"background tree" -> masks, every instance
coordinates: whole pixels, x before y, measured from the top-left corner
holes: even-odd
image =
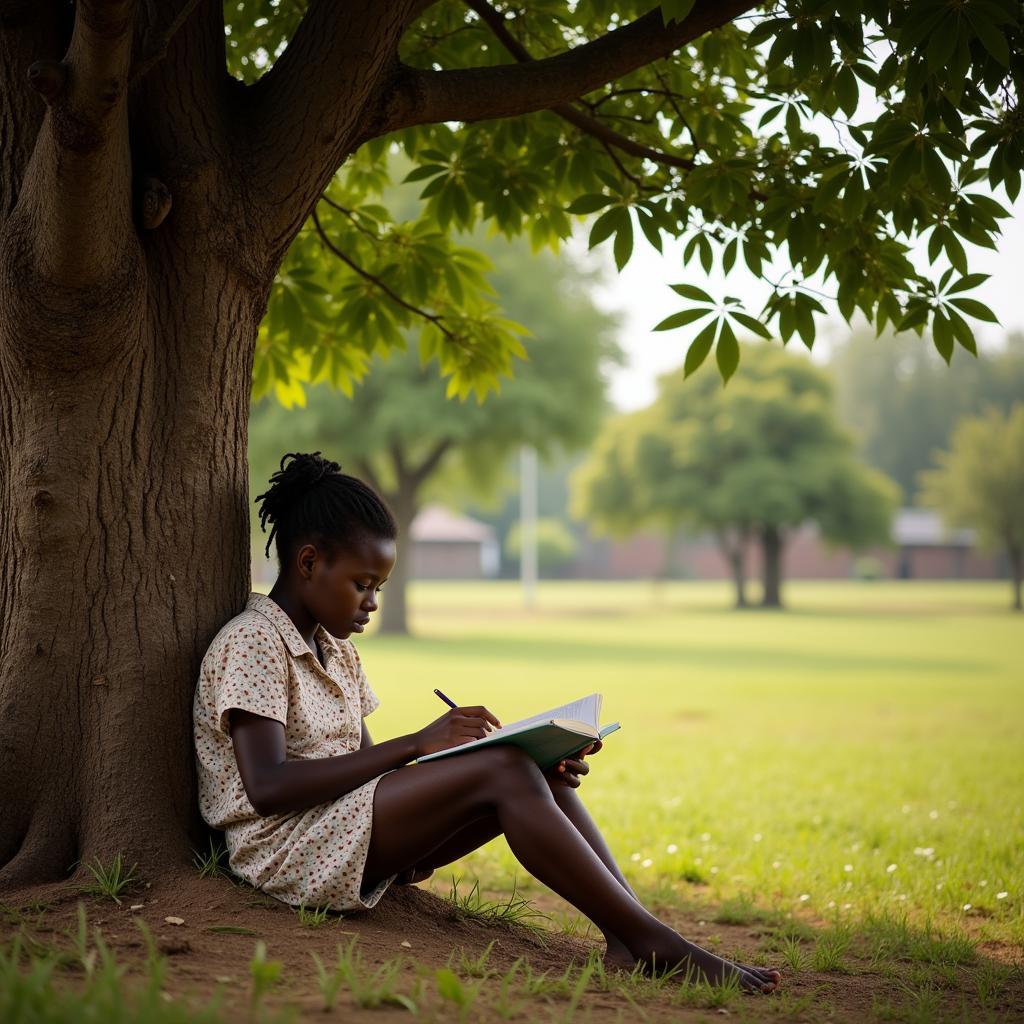
[[[598,213],[590,241],[609,241],[621,267],[639,231],[655,246],[665,235],[686,237],[688,260],[743,262],[772,284],[765,319],[810,341],[816,307],[803,282],[835,291],[840,312],[907,328],[929,326],[943,352],[973,344],[967,318],[991,315],[967,294],[974,285],[961,240],[992,245],[1005,210],[975,187],[982,177],[1013,198],[1019,191],[1024,121],[1018,104],[1023,18],[1018,0],[971,0],[965,3],[787,0],[764,8],[739,0],[602,0],[576,5],[540,0],[519,11],[478,0],[274,3],[269,0],[1,0],[0,5],[0,509],[0,712],[4,733],[0,771],[0,885],[64,876],[68,865],[129,850],[144,870],[186,864],[200,832],[191,777],[190,703],[200,657],[217,629],[242,607],[249,584],[246,443],[250,383],[293,391],[308,378],[347,382],[377,346],[398,344],[403,326],[423,324],[419,343],[460,393],[491,386],[515,359],[516,338],[480,293],[472,259],[448,239],[449,228],[481,222],[552,244],[570,233],[572,217]],[[392,146],[408,154],[429,201],[421,218],[401,223],[378,203]],[[736,303],[690,345],[692,363],[714,349],[724,375],[736,365]],[[908,241],[925,235],[938,266],[915,268],[905,255]]]
[[[1017,403],[1007,414],[991,408],[984,416],[962,420],[954,430],[949,451],[936,453],[937,468],[921,474],[924,501],[940,510],[949,526],[975,528],[981,544],[991,550],[1005,552],[1010,565],[1013,590],[1013,608],[1019,612],[1022,608],[1022,575],[1024,571],[1024,404]]]
[[[758,541],[762,557],[764,607],[780,607],[784,548],[788,533],[805,523],[814,521],[827,541],[856,548],[888,539],[890,517],[896,503],[896,486],[855,458],[851,439],[836,421],[831,383],[825,371],[772,345],[751,346],[735,379],[724,390],[708,375],[689,381],[679,371],[662,376],[657,400],[647,409],[617,419],[609,425],[575,478],[575,507],[577,512],[604,530],[626,534],[644,526],[657,526],[672,534],[683,528],[712,531],[732,570],[738,607],[746,606],[744,555],[750,539]]]
[[[308,408],[288,410],[267,399],[254,407],[250,430],[250,458],[255,485],[267,479],[285,450],[321,449],[373,484],[388,499],[400,526],[400,555],[381,604],[381,630],[394,633],[408,632],[406,589],[411,563],[410,528],[427,495],[445,498],[444,478],[457,474],[459,493],[491,494],[501,482],[508,456],[525,443],[535,447],[546,457],[583,446],[596,434],[606,408],[604,363],[618,357],[613,318],[595,308],[587,293],[593,278],[570,263],[543,252],[531,257],[528,245],[499,239],[484,243],[484,250],[494,262],[493,286],[511,316],[533,325],[534,335],[525,340],[526,356],[513,379],[479,403],[451,401],[435,366],[423,364],[416,350],[373,359],[369,371],[347,397],[319,386],[310,390]]]
[[[961,417],[980,414],[989,406],[1007,411],[1024,396],[1024,334],[1009,334],[1000,345],[982,349],[976,359],[960,352],[951,375],[928,341],[909,335],[876,339],[873,332],[863,330],[849,335],[830,355],[828,363],[835,385],[840,420],[854,433],[864,460],[899,483],[908,502],[915,497],[920,472],[932,466],[934,453],[948,447],[954,428]]]

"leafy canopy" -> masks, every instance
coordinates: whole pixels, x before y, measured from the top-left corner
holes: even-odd
[[[886,540],[898,490],[885,477],[861,464],[854,454],[850,437],[837,425],[830,381],[825,373],[807,361],[766,344],[751,345],[735,380],[724,390],[708,374],[687,383],[679,372],[661,377],[658,399],[648,408],[611,421],[574,478],[574,513],[612,534],[627,534],[648,525],[673,531],[681,527],[719,532],[795,527],[807,521],[817,522],[826,540],[858,547]]]
[[[415,350],[373,356],[372,371],[353,386],[351,396],[344,398],[319,385],[310,391],[309,404],[299,416],[267,400],[255,402],[250,426],[250,457],[255,481],[265,480],[277,465],[283,435],[299,450],[320,448],[341,461],[345,468],[375,482],[389,496],[412,487],[421,501],[420,488],[439,493],[434,474],[478,494],[490,492],[499,481],[509,453],[528,443],[547,456],[586,445],[598,430],[606,409],[604,367],[620,356],[614,341],[614,319],[594,306],[588,295],[589,276],[570,262],[545,253],[531,260],[525,241],[509,244],[484,239],[480,246],[494,258],[493,281],[515,316],[538,323],[538,332],[523,342],[527,357],[514,379],[483,403],[460,405],[446,399],[446,389],[433,365],[421,366]]]
[[[684,280],[674,287],[685,305],[656,328],[685,331],[688,375],[713,353],[724,379],[739,365],[738,331],[813,344],[817,320],[833,303],[848,321],[859,311],[876,327],[929,332],[947,362],[957,344],[974,353],[973,322],[996,319],[971,293],[985,278],[970,271],[968,245],[994,247],[1006,209],[990,192],[1017,198],[1024,164],[1024,113],[1018,104],[1024,72],[1024,6],[1017,0],[783,0],[750,8],[674,52],[550,110],[501,119],[419,125],[365,143],[337,173],[282,269],[259,340],[254,390],[300,401],[303,383],[322,379],[348,389],[374,351],[403,345],[403,329],[417,327],[422,358],[436,359],[454,394],[486,393],[522,354],[518,338],[485,286],[480,258],[457,235],[478,225],[557,249],[581,220],[589,222],[589,244],[610,246],[617,267],[624,266],[641,243],[661,249],[667,238],[683,239],[683,268],[732,272],[742,263],[769,287],[769,298],[759,310],[732,296],[713,297]],[[655,3],[539,0],[526,5],[443,0],[427,7],[401,40],[400,60],[419,69],[461,69],[538,60],[581,46],[657,10]],[[301,1],[240,0],[226,4],[229,57],[234,74],[251,83],[282,53],[305,10]],[[401,220],[382,202],[395,152],[405,154],[423,201],[413,216]],[[743,10],[742,4],[663,0],[660,15],[669,27],[699,16],[711,24],[715,9]],[[919,243],[927,257],[911,258]]]

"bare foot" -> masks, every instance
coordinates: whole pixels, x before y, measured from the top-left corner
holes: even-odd
[[[741,990],[767,993],[775,990],[781,982],[781,974],[778,970],[743,964],[734,964],[681,938],[677,933],[672,933],[682,945],[683,960],[653,954],[651,960],[637,958],[631,954],[628,947],[614,935],[606,938],[607,947],[603,960],[606,970],[632,972],[639,964],[660,973],[667,969],[661,965],[674,962],[685,979],[695,972],[699,978],[713,984],[721,984],[737,974]]]

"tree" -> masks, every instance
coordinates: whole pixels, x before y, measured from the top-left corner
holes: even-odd
[[[573,218],[601,211],[590,236],[626,261],[638,229],[654,245],[665,235],[688,237],[688,256],[730,267],[739,257],[768,279],[775,256],[793,270],[777,284],[764,318],[811,339],[815,301],[800,283],[818,272],[844,312],[917,329],[927,322],[942,349],[973,344],[966,317],[991,315],[967,295],[974,283],[960,239],[992,245],[1005,210],[974,187],[982,176],[1014,198],[1024,160],[1019,94],[1023,29],[1017,0],[975,0],[962,4],[784,1],[762,13],[749,1],[533,2],[522,12],[476,0],[275,3],[271,0],[0,0],[0,565],[0,719],[2,725],[0,885],[64,876],[69,864],[130,849],[144,871],[185,864],[200,831],[191,779],[190,705],[199,659],[218,627],[242,606],[248,586],[246,437],[250,384],[294,394],[308,379],[350,383],[376,347],[400,344],[402,327],[423,324],[419,343],[459,393],[490,387],[514,366],[517,338],[483,294],[472,254],[449,239],[449,228],[482,220],[510,235],[527,231],[538,245],[568,236]],[[421,218],[399,223],[377,202],[393,146],[409,154],[429,201]],[[695,363],[714,342],[723,374],[737,361],[733,323],[748,314],[731,305],[689,349]],[[905,242],[923,233],[947,271],[914,268]],[[819,138],[820,114],[841,130]],[[862,88],[872,113],[856,116]]]
[[[435,366],[423,364],[415,350],[374,358],[370,370],[348,398],[319,386],[311,390],[307,409],[287,411],[266,398],[254,408],[249,445],[256,483],[267,478],[283,452],[282,445],[321,449],[373,484],[388,501],[398,520],[400,537],[409,537],[411,525],[427,494],[444,495],[443,479],[455,472],[466,490],[483,496],[496,490],[510,454],[524,444],[535,446],[546,457],[585,445],[597,431],[606,407],[603,363],[618,357],[611,317],[595,308],[586,291],[592,280],[568,261],[557,261],[548,252],[531,256],[528,246],[499,239],[484,244],[484,250],[495,262],[492,283],[504,306],[516,319],[534,324],[534,337],[525,340],[527,358],[511,381],[479,403],[450,401]],[[406,592],[412,553],[402,547],[381,606],[381,630],[393,633],[408,632]]]
[[[953,428],[963,416],[980,414],[988,405],[1007,411],[1024,393],[1024,334],[1009,334],[1000,346],[982,350],[976,359],[962,352],[951,375],[928,342],[910,335],[877,339],[868,330],[852,333],[830,356],[828,365],[834,379],[840,420],[856,435],[860,452],[868,463],[895,480],[909,500],[915,495],[919,473],[930,466],[935,452],[948,447]]]
[[[921,473],[924,501],[940,510],[949,525],[976,529],[982,546],[1007,553],[1013,588],[1013,609],[1022,610],[1022,575],[1024,571],[1024,404],[1017,403],[1007,414],[991,408],[984,416],[963,419],[955,428],[948,451],[936,453],[938,468]]]
[[[607,532],[625,534],[644,526],[659,526],[671,535],[684,528],[712,531],[733,573],[737,607],[746,607],[744,555],[752,538],[761,545],[765,607],[780,607],[784,547],[788,533],[808,521],[818,523],[825,540],[854,547],[887,540],[897,490],[890,482],[855,459],[851,439],[836,423],[831,384],[824,371],[769,344],[750,347],[736,378],[723,390],[708,376],[687,382],[680,372],[663,375],[656,401],[648,408],[611,422],[574,481],[576,511]]]

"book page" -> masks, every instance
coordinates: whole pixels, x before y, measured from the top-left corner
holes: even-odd
[[[600,694],[594,693],[570,703],[504,726],[489,735],[493,736],[507,730],[514,730],[518,731],[527,726],[556,719],[563,719],[583,722],[592,726],[597,730],[600,726],[600,714],[602,699]]]

